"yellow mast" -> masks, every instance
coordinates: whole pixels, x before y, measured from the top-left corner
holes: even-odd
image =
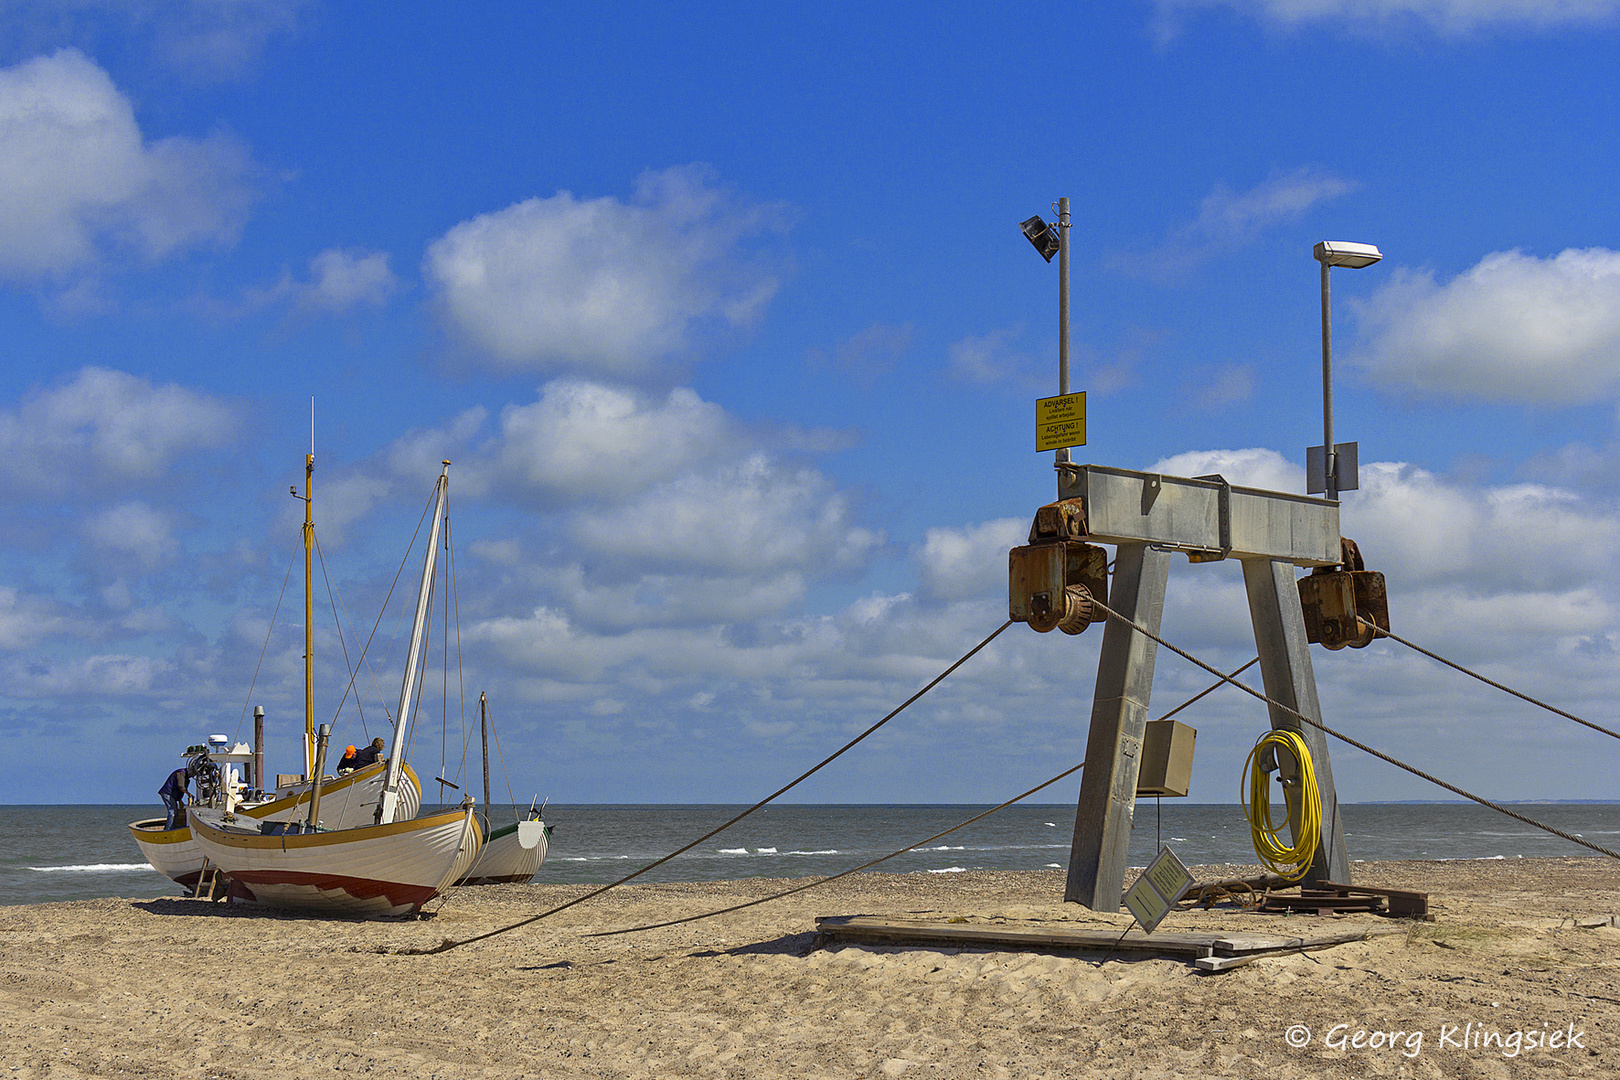
[[[313,591],[312,562],[314,542],[314,525],[312,515],[312,481],[314,456],[312,452],[306,456],[306,488],[304,497],[306,513],[303,531],[305,559],[305,690],[306,734],[306,779],[313,780],[316,755],[314,717],[313,669]]]

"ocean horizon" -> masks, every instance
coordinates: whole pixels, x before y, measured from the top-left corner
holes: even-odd
[[[644,875],[645,882],[815,877],[836,874],[944,831],[989,808],[989,804],[830,804],[784,803],[769,805],[691,851]],[[177,894],[180,888],[146,864],[126,827],[129,822],[162,815],[162,807],[148,804],[0,804],[0,906],[107,897],[146,898]],[[1496,859],[1595,855],[1589,850],[1470,802],[1405,801],[1342,804],[1349,856],[1355,861],[1402,859]],[[551,804],[544,816],[553,829],[548,857],[535,882],[596,884],[614,880],[687,844],[746,808],[744,804],[603,804]],[[1073,830],[1074,804],[1019,804],[873,868],[878,872],[951,874],[974,870],[1066,869]],[[1142,799],[1136,806],[1130,864],[1144,866],[1163,843],[1189,865],[1256,862],[1241,805],[1235,804]],[[1531,817],[1607,847],[1620,845],[1620,801],[1521,801],[1512,805],[1545,808]],[[527,807],[496,806],[491,811],[498,822]]]

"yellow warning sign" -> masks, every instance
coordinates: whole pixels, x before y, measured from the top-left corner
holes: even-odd
[[[1081,392],[1036,400],[1036,451],[1041,452],[1086,444],[1086,392]]]

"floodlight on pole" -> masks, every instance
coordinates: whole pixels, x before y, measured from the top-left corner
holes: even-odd
[[[1375,245],[1341,241],[1321,241],[1313,247],[1313,256],[1320,264],[1322,329],[1324,442],[1321,448],[1321,474],[1317,476],[1314,447],[1308,451],[1307,474],[1307,493],[1323,492],[1328,500],[1337,500],[1341,490],[1353,490],[1358,486],[1357,467],[1358,448],[1355,442],[1338,446],[1333,442],[1333,414],[1330,292],[1330,268],[1356,269],[1368,267],[1382,259],[1382,254]]]
[[[1054,204],[1057,220],[1055,224],[1049,224],[1037,214],[1021,223],[1021,230],[1036,250],[1049,264],[1055,253],[1059,258],[1059,396],[1067,395],[1070,391],[1069,364],[1069,312],[1070,246],[1068,233],[1071,226],[1069,197],[1062,197]],[[1071,461],[1070,452],[1067,447],[1056,450],[1056,463],[1060,469]]]

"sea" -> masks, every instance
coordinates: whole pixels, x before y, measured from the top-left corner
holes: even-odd
[[[811,877],[837,874],[949,829],[989,808],[967,805],[827,805],[773,804],[639,879],[652,882]],[[179,887],[146,865],[125,824],[163,813],[154,805],[0,805],[0,906],[105,897],[148,898],[179,893]],[[536,882],[606,884],[683,846],[746,809],[727,805],[589,805],[548,805],[543,816],[553,828],[549,852]],[[1472,803],[1343,804],[1347,847],[1352,860],[1508,858],[1600,855]],[[874,872],[924,872],[945,875],[975,870],[1063,869],[1067,865],[1076,812],[1073,805],[1016,805],[875,867]],[[1164,843],[1186,863],[1255,863],[1250,833],[1241,806],[1144,799],[1137,803],[1130,857],[1132,865],[1144,866]],[[1515,810],[1606,847],[1620,849],[1620,803],[1536,803],[1514,805]],[[495,806],[494,820],[513,820],[513,808]]]

